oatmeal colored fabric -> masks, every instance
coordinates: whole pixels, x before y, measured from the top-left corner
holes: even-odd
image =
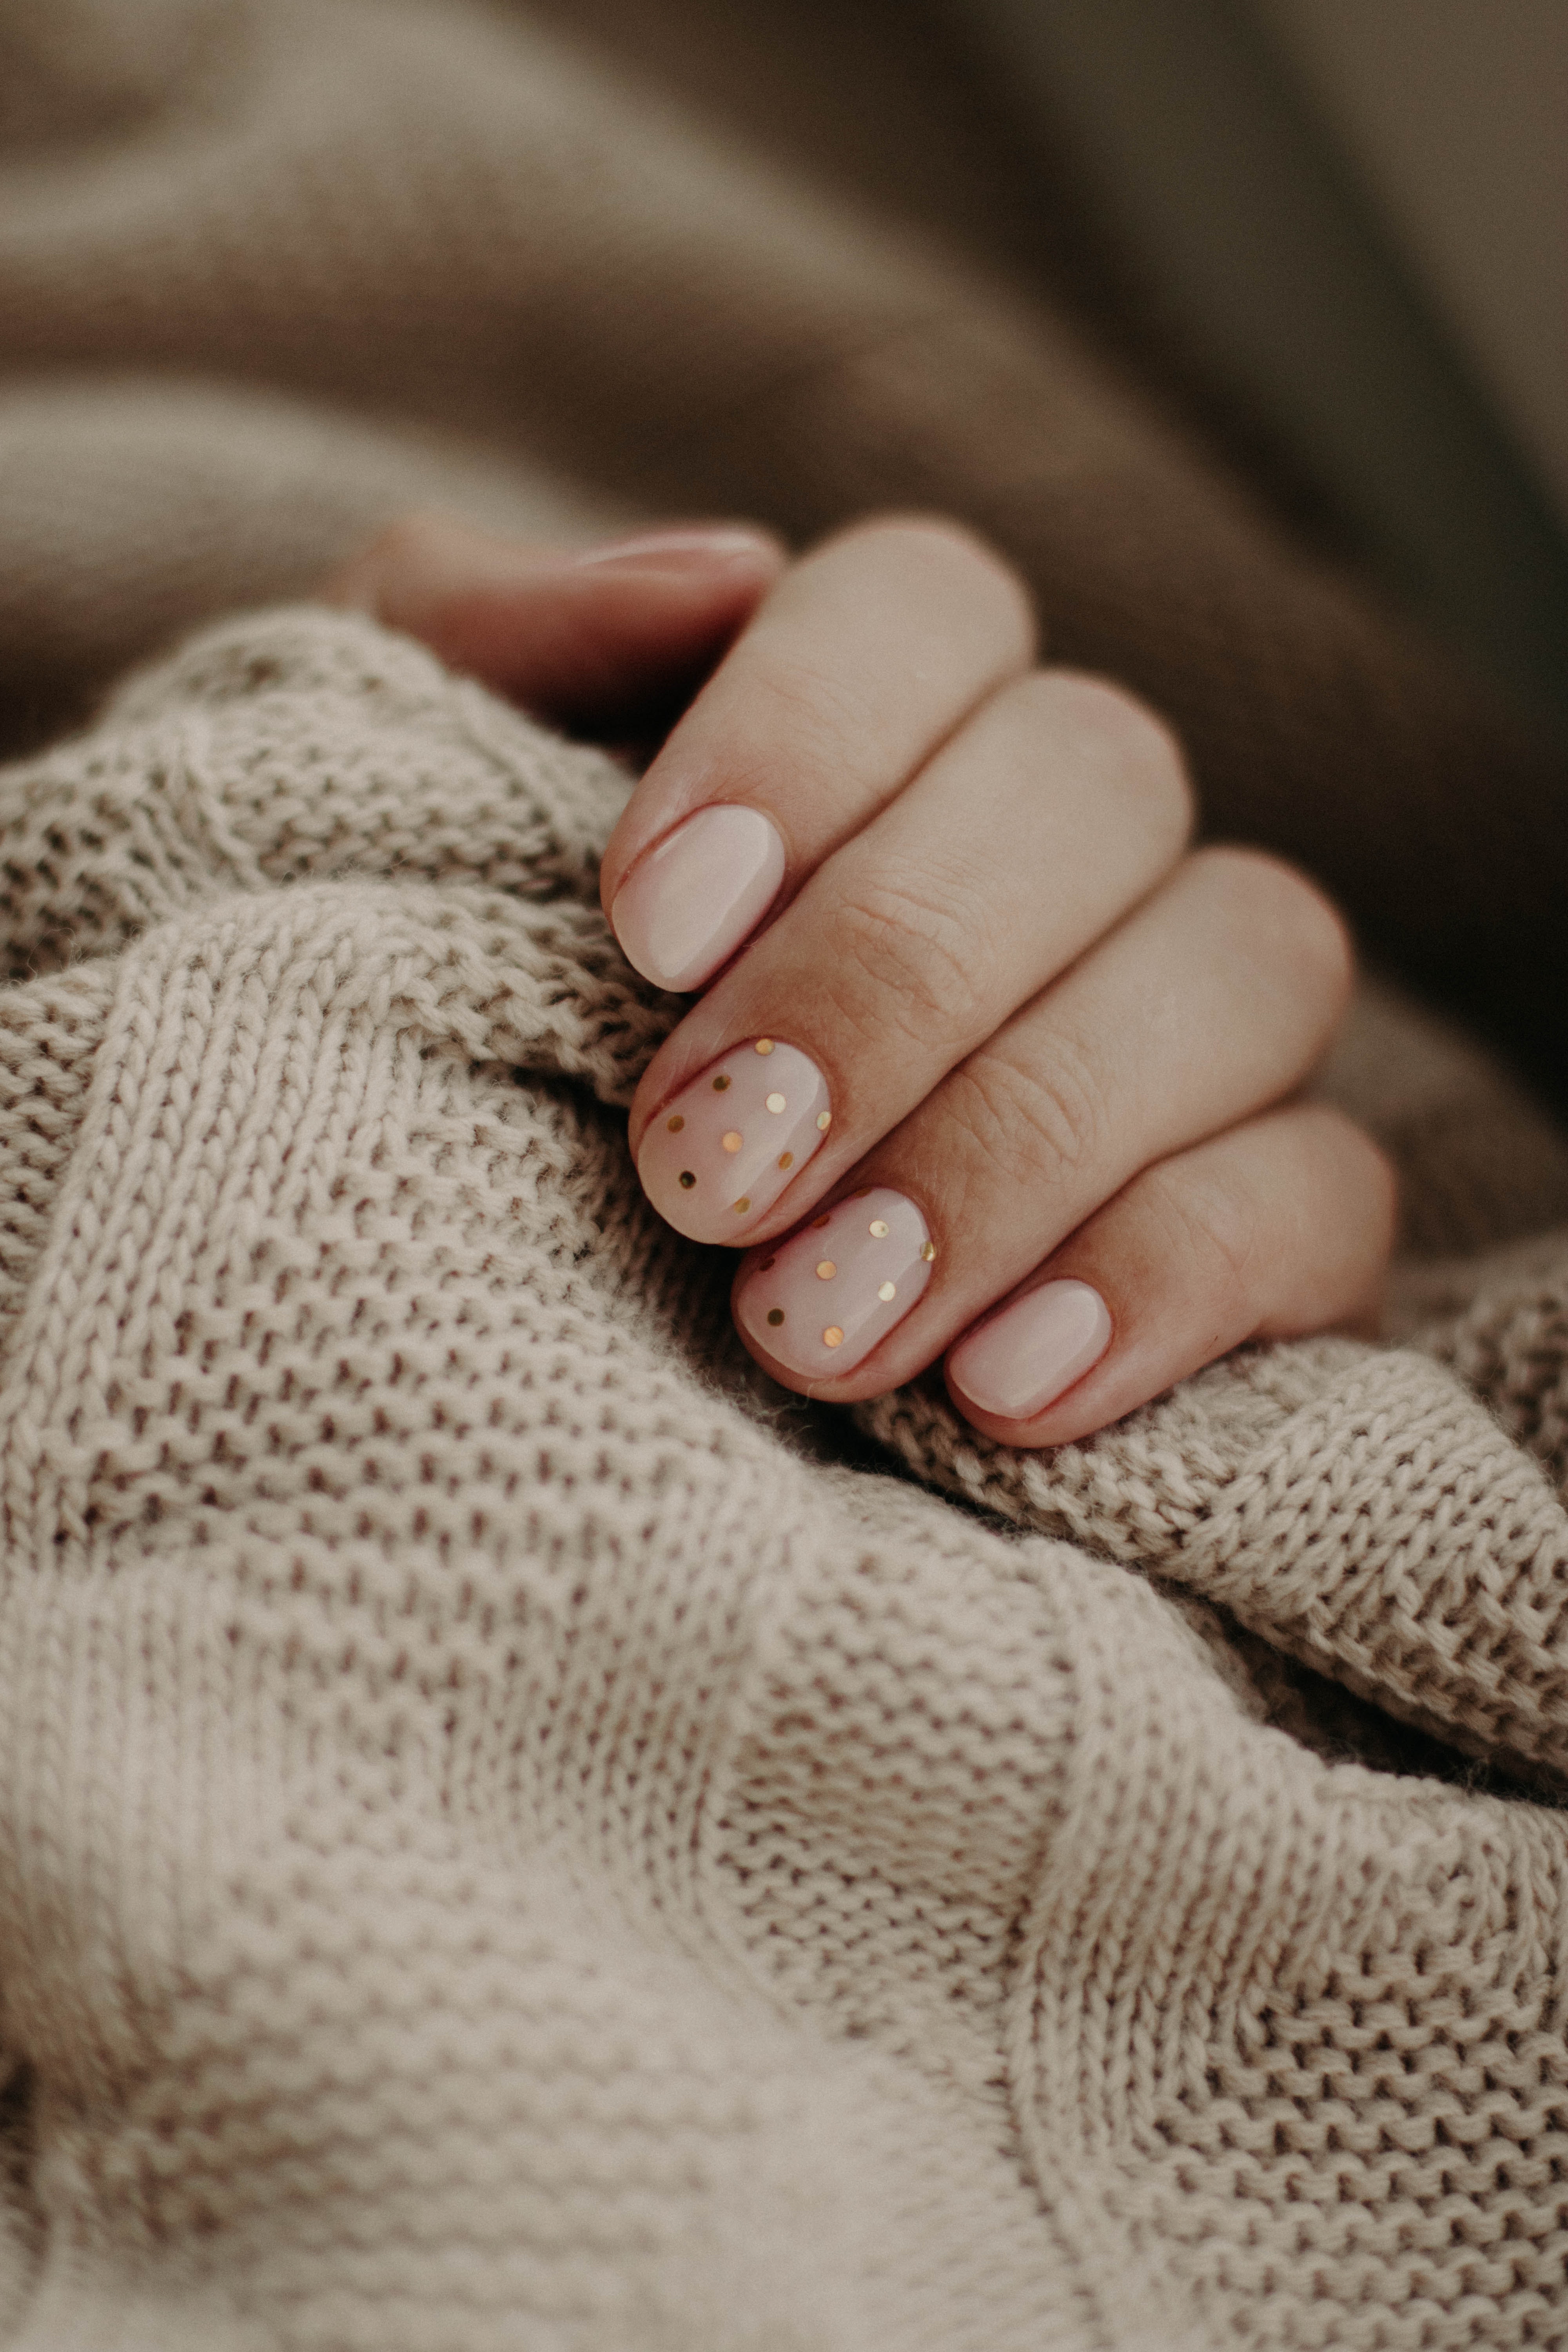
[[[0,773],[0,2343],[52,2352],[1177,2352],[1555,2347],[1568,2340],[1568,1145],[1514,1077],[1403,993],[1370,990],[1323,1082],[1381,1134],[1405,1178],[1405,1241],[1383,1337],[1244,1351],[1089,1445],[1022,1460],[973,1437],[924,1383],[839,1418],[760,1384],[729,1328],[726,1262],[676,1239],[642,1202],[624,1148],[624,1105],[676,1008],[633,980],[597,912],[594,862],[626,781],[367,624],[290,602],[357,535],[414,498],[572,535],[646,502],[745,506],[804,530],[891,496],[968,513],[1026,560],[1061,647],[1137,678],[1188,726],[1214,819],[1333,866],[1386,949],[1560,1064],[1563,832],[1555,780],[1455,676],[1319,568],[1047,310],[793,188],[501,11],[325,0],[4,0],[0,7],[0,684],[13,736],[48,739]],[[61,720],[129,663],[242,605],[124,683],[81,732]]]
[[[120,693],[97,730],[3,775],[7,987],[0,995],[0,1953],[13,2098],[6,2318],[21,2346],[1018,2347],[1556,2343],[1564,2325],[1563,1952],[1568,1828],[1548,1799],[1568,1769],[1562,1408],[1564,1244],[1410,1265],[1401,1297],[1417,1347],[1330,1341],[1239,1357],[1089,1446],[1026,1461],[977,1443],[921,1390],[861,1416],[924,1483],[984,1503],[988,1524],[914,1485],[823,1459],[829,1433],[750,1380],[726,1319],[726,1264],[662,1228],[631,1176],[619,1111],[673,1008],[633,982],[594,903],[594,855],[625,782],[363,622],[302,610],[230,623]],[[1433,1167],[1464,1083],[1544,1168],[1551,1131],[1463,1048],[1384,1005],[1427,1070],[1388,1123]]]

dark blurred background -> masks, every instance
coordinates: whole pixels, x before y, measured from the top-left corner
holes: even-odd
[[[1103,341],[1119,346],[1234,454],[1242,446],[1295,522],[1369,568],[1394,594],[1528,700],[1568,715],[1568,12],[1564,0],[531,0],[531,11],[636,63],[759,142],[1064,299]]]

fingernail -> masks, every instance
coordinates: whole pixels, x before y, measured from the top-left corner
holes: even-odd
[[[875,1188],[837,1204],[766,1255],[746,1278],[737,1297],[736,1312],[742,1328],[773,1359],[804,1378],[836,1379],[853,1371],[914,1306],[929,1286],[935,1252],[924,1219],[910,1199],[889,1188]]]
[[[962,1395],[986,1413],[1001,1419],[1024,1420],[1039,1413],[1099,1361],[1113,1336],[1111,1319],[1102,1297],[1090,1286],[1076,1280],[1056,1280],[1016,1299],[963,1339],[951,1354],[947,1370]]]
[[[775,551],[771,542],[758,533],[731,525],[710,529],[688,528],[640,534],[587,551],[574,558],[575,568],[624,565],[636,568],[678,568],[742,560],[772,563]]]
[[[785,857],[783,842],[771,822],[756,809],[736,804],[713,804],[698,811],[639,859],[613,900],[611,920],[626,957],[643,976],[670,991],[686,992],[698,987],[731,956],[773,902],[784,876]]]
[[[652,1204],[678,1231],[699,1241],[736,1243],[772,1206],[824,1141],[831,1124],[828,1091],[821,1073],[805,1054],[785,1044],[760,1037],[742,1044],[706,1069],[662,1108],[645,1132],[637,1160],[638,1176]]]

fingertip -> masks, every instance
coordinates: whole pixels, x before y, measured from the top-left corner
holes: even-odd
[[[1049,1281],[1016,1297],[964,1335],[948,1353],[946,1371],[951,1391],[967,1418],[974,1412],[992,1422],[1020,1424],[1035,1420],[1101,1361],[1110,1346],[1114,1328],[1110,1311],[1100,1293],[1084,1281],[1070,1278]]]
[[[637,971],[667,990],[683,993],[700,989],[744,941],[775,899],[786,871],[786,851],[777,829],[762,812],[743,803],[714,803],[699,809],[640,856],[610,894],[606,909],[623,951]]]

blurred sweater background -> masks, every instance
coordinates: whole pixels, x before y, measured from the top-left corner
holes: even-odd
[[[300,593],[356,540],[409,503],[456,505],[506,528],[578,532],[639,512],[737,509],[804,540],[879,504],[941,507],[994,536],[1030,577],[1055,655],[1122,677],[1170,713],[1187,739],[1210,830],[1263,840],[1316,870],[1350,908],[1371,951],[1488,1027],[1552,1090],[1562,1088],[1568,609],[1552,273],[1563,213],[1549,201],[1564,20],[1551,0],[1352,7],[1329,0],[5,0],[0,36],[0,726],[15,746],[58,730],[120,669],[215,612]]]

